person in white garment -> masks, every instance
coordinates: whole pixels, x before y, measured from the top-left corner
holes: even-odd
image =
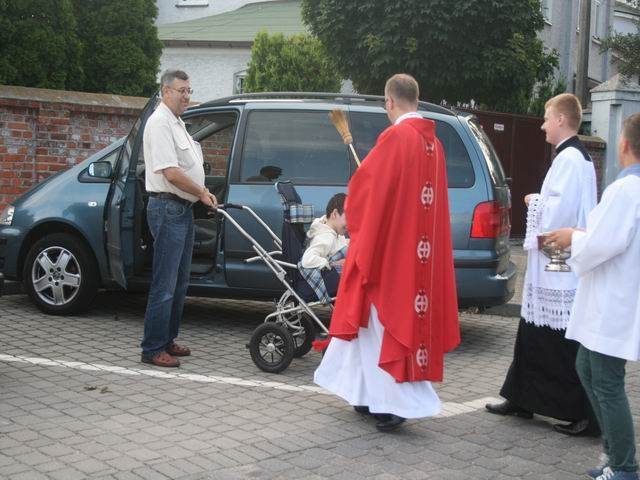
[[[521,317],[515,342],[513,359],[500,393],[506,400],[502,403],[485,405],[490,413],[531,418],[534,413],[570,422],[554,425],[556,430],[566,434],[598,436],[600,431],[575,369],[575,362],[578,344],[564,337],[574,299],[578,279],[572,272],[547,272],[544,267],[550,262],[538,248],[538,235],[565,226],[584,227],[588,213],[595,207],[597,199],[595,170],[591,159],[577,135],[582,119],[581,105],[576,96],[566,93],[550,99],[545,106],[544,122],[542,126],[547,142],[555,146],[557,155],[545,177],[540,193],[530,194],[524,198],[528,206],[526,235],[523,247],[528,254],[523,290]]]
[[[602,429],[604,453],[602,465],[588,472],[589,476],[603,480],[638,480],[633,420],[625,390],[625,365],[627,361],[638,361],[640,357],[640,114],[634,114],[625,120],[618,144],[618,160],[622,170],[617,179],[604,192],[600,204],[590,213],[585,230],[565,228],[552,233],[548,240],[564,248],[571,246],[571,257],[567,262],[579,279],[575,300],[566,336],[580,343],[576,364],[577,370]]]
[[[441,404],[431,382],[443,380],[444,354],[457,346],[460,338],[459,333],[456,288],[453,264],[444,151],[435,134],[435,123],[417,113],[419,88],[414,78],[406,74],[397,74],[388,80],[385,89],[385,107],[392,125],[383,132],[349,183],[345,211],[350,241],[329,331],[331,339],[321,363],[315,373],[314,382],[344,399],[360,413],[375,415],[377,429],[385,432],[395,429],[407,419],[433,416],[440,412]]]

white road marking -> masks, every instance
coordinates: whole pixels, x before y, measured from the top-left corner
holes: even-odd
[[[249,380],[236,377],[232,377],[196,374],[123,367],[112,365],[95,364],[73,361],[56,360],[38,357],[31,357],[0,354],[0,362],[29,364],[47,367],[62,367],[76,370],[113,373],[134,376],[144,376],[160,378],[182,380],[203,383],[215,383],[246,387],[265,388],[294,392],[311,392],[326,395],[332,394],[318,386],[310,385],[292,385],[275,381]],[[501,400],[491,397],[487,397],[461,403],[451,402],[442,402],[442,412],[437,416],[442,417],[449,417],[472,412],[483,408],[486,403],[500,402]]]

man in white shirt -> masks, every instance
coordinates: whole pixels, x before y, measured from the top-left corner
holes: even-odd
[[[189,280],[194,237],[193,202],[200,201],[209,208],[216,208],[217,200],[204,185],[204,171],[202,151],[199,144],[189,134],[180,116],[188,107],[192,91],[188,75],[181,70],[166,70],[161,77],[161,90],[162,100],[147,122],[143,135],[146,189],[150,196],[147,208],[147,220],[154,239],[154,250],[152,278],[145,317],[141,361],[163,367],[178,367],[180,363],[176,356],[190,356],[190,350],[173,342],[177,336]]]
[[[548,143],[555,146],[557,154],[544,180],[540,193],[526,195],[525,201],[528,205],[527,230],[524,247],[528,254],[522,301],[521,319],[516,337],[513,360],[500,393],[507,400],[499,404],[489,404],[485,407],[490,413],[531,418],[533,413],[571,422],[567,425],[554,425],[555,430],[572,435],[599,435],[600,431],[575,369],[575,360],[579,344],[564,338],[577,284],[577,278],[572,272],[546,272],[545,267],[549,260],[538,249],[537,235],[568,225],[582,228],[586,223],[586,217],[597,202],[595,168],[577,135],[582,115],[579,99],[571,94],[561,94],[547,101],[543,128]]]
[[[640,355],[640,114],[634,114],[625,120],[618,146],[619,163],[622,168],[617,180],[604,191],[601,202],[588,216],[586,231],[572,228],[563,228],[552,233],[548,240],[563,248],[571,245],[572,255],[567,262],[579,278],[579,282],[566,336],[581,343],[575,365],[602,429],[605,459],[602,466],[588,472],[591,477],[601,480],[638,480],[633,422],[624,385],[626,360],[637,361]]]

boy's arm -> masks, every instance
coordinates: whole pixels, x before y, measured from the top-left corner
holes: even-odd
[[[332,239],[330,235],[319,235],[312,238],[310,243],[303,255],[301,261],[302,268],[318,268],[322,269],[326,268],[330,268],[328,257]]]
[[[617,185],[612,185],[600,204],[592,211],[586,231],[575,230],[572,235],[572,257],[567,261],[577,276],[581,276],[591,271],[595,268],[623,252],[628,248],[637,227],[638,212],[635,207],[637,201],[629,197],[627,193]]]

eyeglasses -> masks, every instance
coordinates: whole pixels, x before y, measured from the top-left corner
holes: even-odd
[[[185,96],[186,95],[192,95],[193,93],[193,89],[184,87],[180,89],[176,89],[172,87],[168,87],[168,88],[177,92],[181,95]]]

